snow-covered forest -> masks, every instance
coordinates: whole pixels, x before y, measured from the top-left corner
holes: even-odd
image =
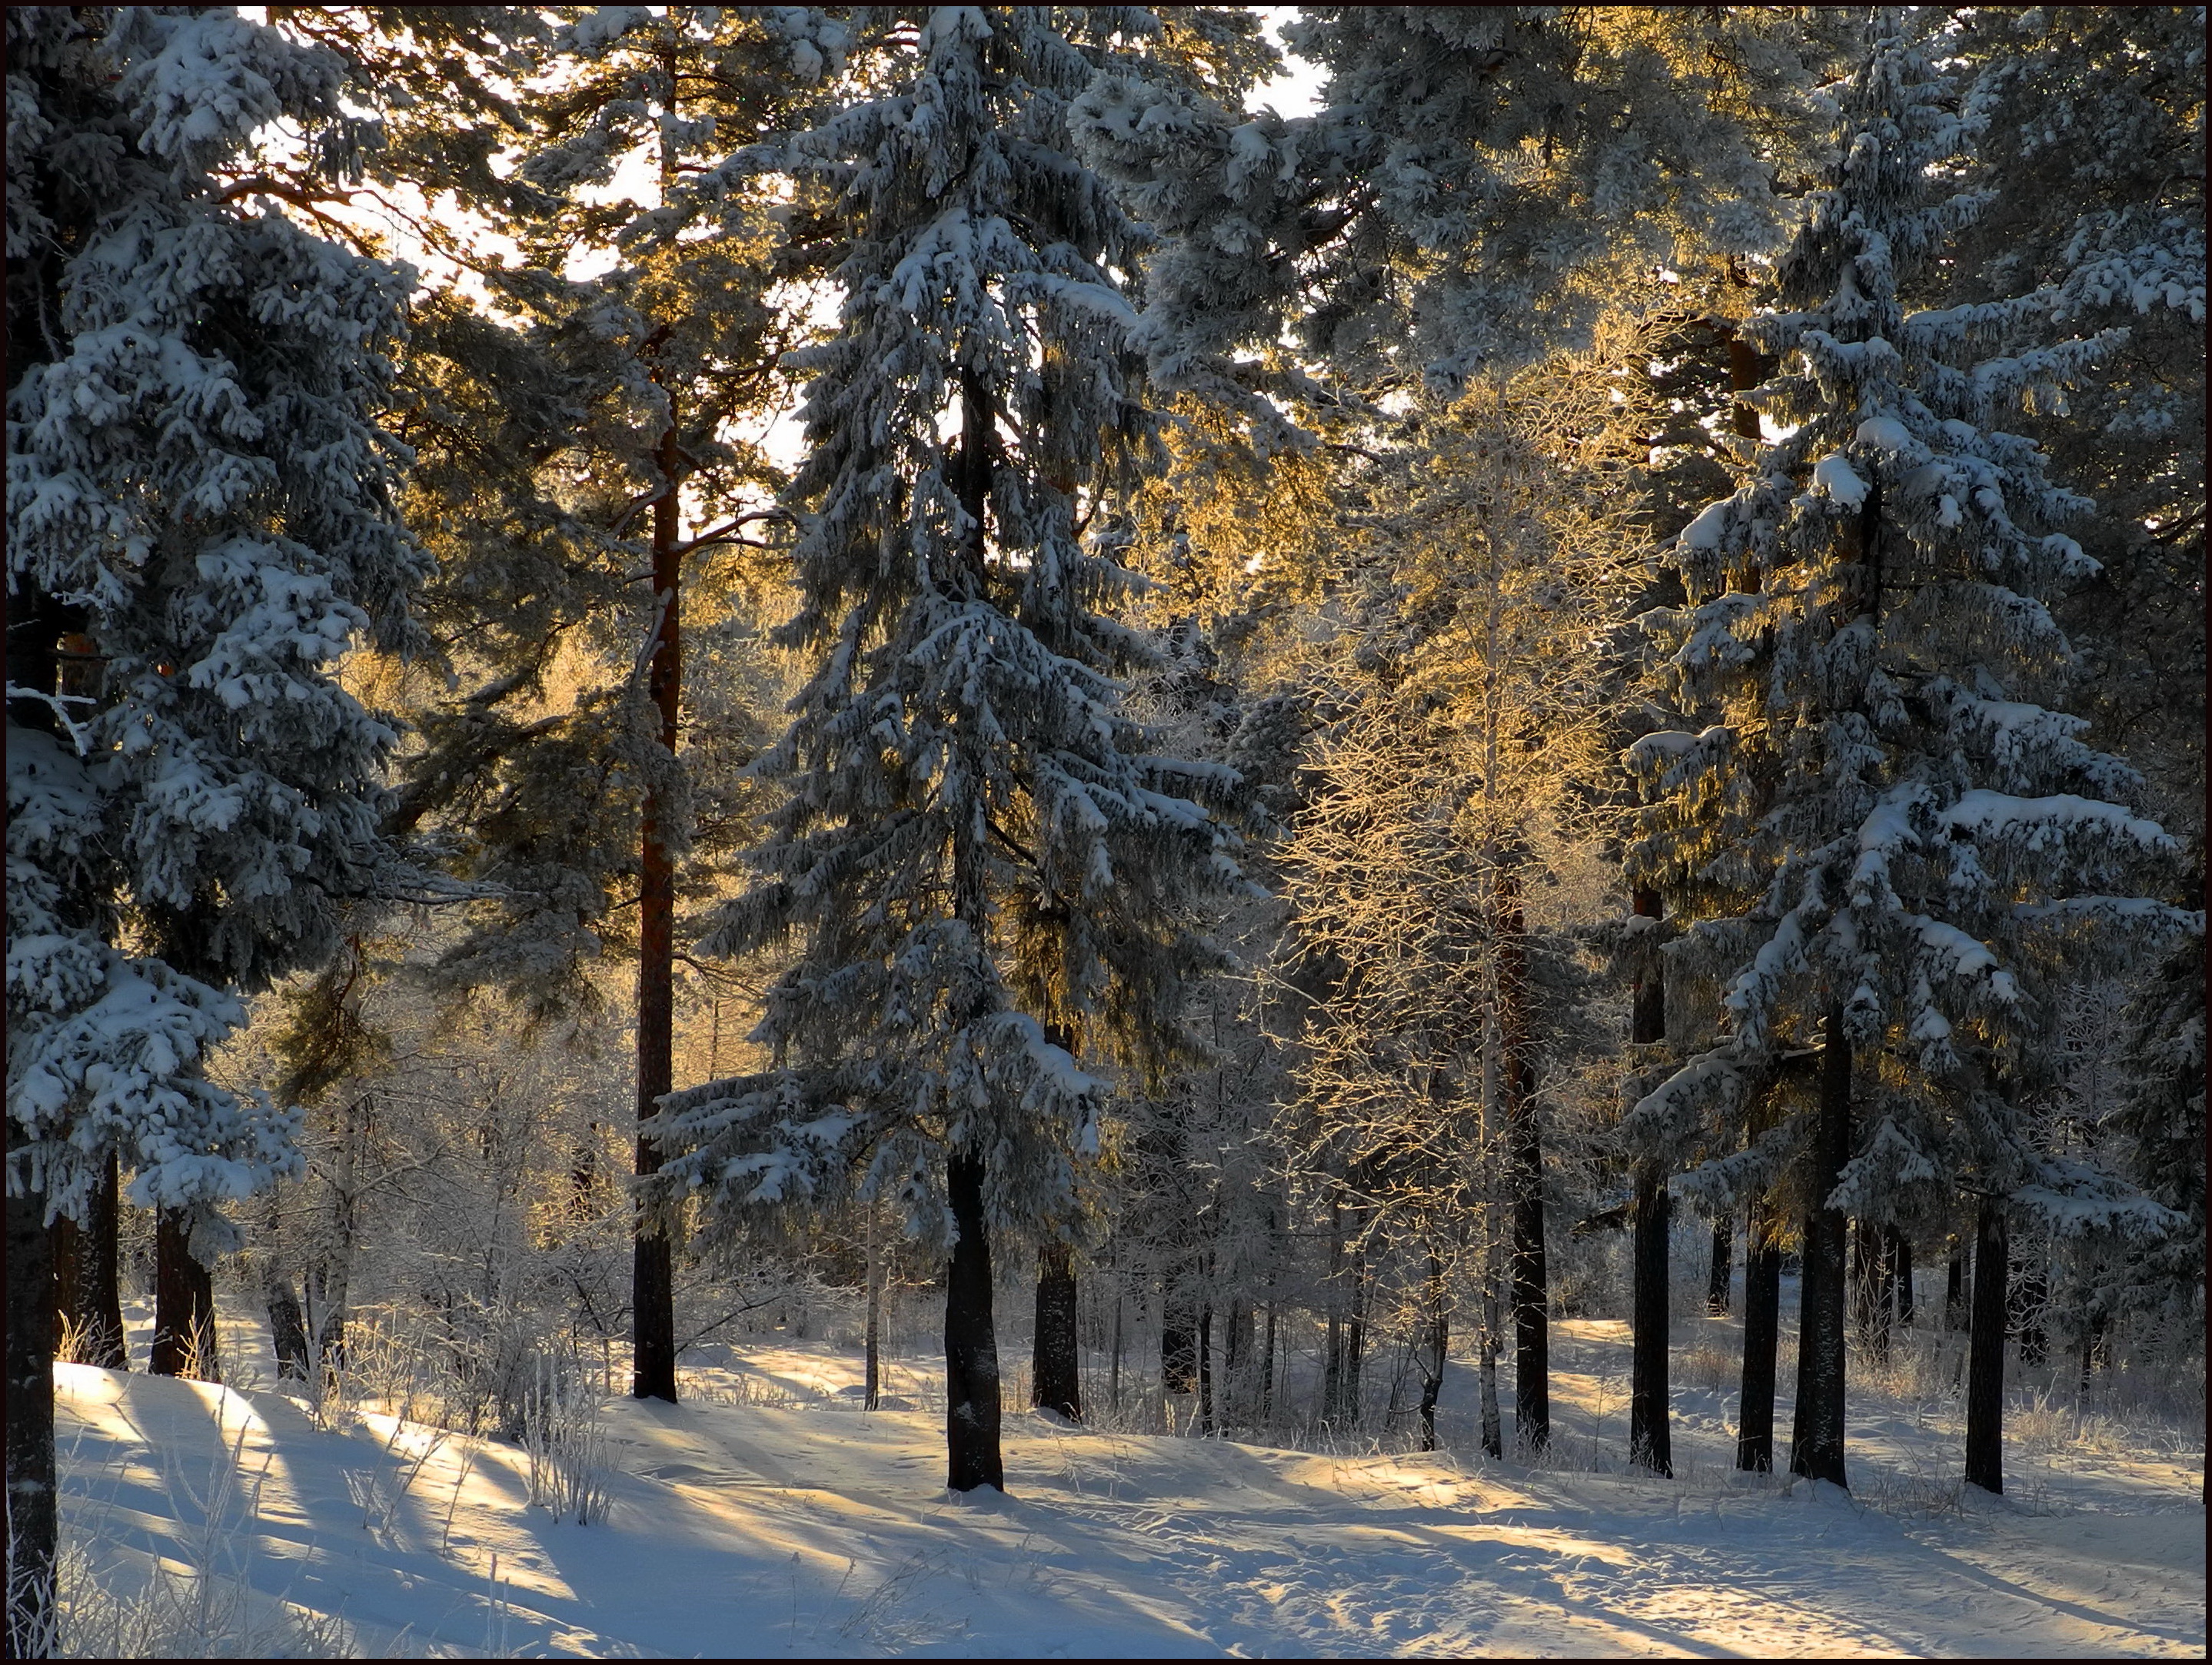
[[[2205,1643],[2203,8],[965,7],[8,9],[7,1638],[11,1656],[1668,1653],[2202,1656]]]

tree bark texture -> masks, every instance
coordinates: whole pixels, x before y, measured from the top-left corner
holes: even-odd
[[[1656,1165],[1644,1164],[1638,1172],[1632,1253],[1632,1348],[1630,1414],[1630,1461],[1661,1476],[1671,1477],[1671,1443],[1668,1409],[1668,1369],[1669,1316],[1668,1309],[1669,1196]]]
[[[674,872],[660,795],[649,788],[644,799],[641,835],[637,1030],[635,1171],[641,1178],[658,1171],[663,1158],[647,1132],[661,1097],[672,1091]],[[673,759],[678,747],[681,669],[678,460],[672,420],[655,451],[664,489],[653,506],[653,546],[655,632],[648,672],[648,691],[659,714],[660,742]],[[677,1402],[672,1244],[666,1231],[650,1227],[641,1209],[635,1212],[633,1267],[634,1396]]]
[[[119,1237],[120,1218],[118,1158],[112,1151],[106,1158],[102,1176],[93,1189],[91,1212],[81,1233],[80,1310],[85,1362],[112,1370],[128,1370],[128,1358],[120,1297]]]
[[[1850,1153],[1852,1058],[1839,1007],[1827,1014],[1820,1087],[1820,1107],[1811,1158],[1804,1246],[1796,1399],[1790,1464],[1791,1473],[1847,1487],[1844,1458],[1846,1273],[1845,1217],[1826,1205]]]
[[[1775,1389],[1777,1383],[1781,1256],[1775,1216],[1764,1196],[1753,1201],[1747,1223],[1746,1294],[1739,1431],[1735,1465],[1741,1471],[1764,1473],[1772,1471]]]
[[[58,1505],[52,1362],[54,1324],[53,1267],[44,1193],[26,1188],[20,1195],[11,1187],[6,1202],[8,1299],[6,1414],[6,1551],[8,1653],[12,1657],[45,1657],[52,1652],[54,1614],[54,1571],[58,1544]],[[24,1139],[12,1115],[8,1135],[11,1156]]]
[[[1546,1451],[1549,1445],[1547,1273],[1544,1228],[1541,1142],[1536,1106],[1526,945],[1517,881],[1509,875],[1499,883],[1502,905],[1498,961],[1506,1120],[1512,1176],[1512,1302],[1515,1331],[1516,1444],[1531,1458]]]
[[[945,1344],[948,1394],[947,1419],[948,1488],[962,1493],[986,1486],[1005,1489],[1000,1437],[1000,1383],[994,1322],[991,1260],[983,1199],[986,1165],[981,1156],[952,1156],[947,1162],[948,1200],[957,1237],[946,1272]]]
[[[880,1339],[884,1282],[879,1213],[876,1202],[867,1203],[864,1387],[864,1409],[875,1410],[880,1407]]]
[[[1082,1421],[1077,1322],[1078,1283],[1071,1253],[1065,1244],[1048,1243],[1040,1249],[1036,1297],[1032,1375],[1032,1403],[1075,1423]]]
[[[1630,1419],[1630,1461],[1662,1476],[1671,1477],[1668,1365],[1669,1201],[1663,1171],[1656,1162],[1639,1162],[1636,1172],[1632,1257],[1632,1342]],[[1637,1045],[1650,1045],[1665,1039],[1663,975],[1655,951],[1632,990],[1631,1041]],[[1654,888],[1636,887],[1631,898],[1635,916],[1656,920],[1661,913],[1661,899]]]
[[[2008,1320],[2008,1230],[2001,1200],[1984,1197],[1980,1201],[1977,1219],[1966,1406],[1965,1480],[1991,1493],[2002,1492],[2002,1431],[2004,1353]]]
[[[1200,1432],[1208,1435],[1214,1431],[1212,1352],[1212,1309],[1209,1301],[1200,1304],[1198,1321],[1197,1346],[1198,1426]]]
[[[1449,1309],[1442,1259],[1432,1248],[1429,1255],[1426,1290],[1427,1321],[1419,1358],[1422,1382],[1419,1412],[1421,1450],[1432,1451],[1437,1449],[1435,1418],[1449,1349]]]
[[[188,1217],[183,1210],[161,1209],[157,1214],[155,1328],[149,1369],[155,1374],[191,1377],[209,1382],[221,1381],[210,1271],[190,1252]]]

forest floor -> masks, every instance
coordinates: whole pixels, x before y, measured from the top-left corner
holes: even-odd
[[[2203,1657],[2206,1639],[2202,1425],[2193,1448],[2031,1407],[2008,1453],[2010,1494],[1991,1500],[1956,1484],[1957,1430],[1901,1382],[1853,1384],[1852,1494],[1730,1471],[1725,1371],[1699,1364],[1729,1338],[1729,1321],[1678,1320],[1675,1480],[1621,1469],[1627,1332],[1619,1322],[1565,1320],[1554,1329],[1555,1459],[1542,1468],[1456,1454],[1313,1453],[1212,1439],[1070,1430],[1027,1412],[1006,1417],[1008,1497],[955,1502],[942,1489],[942,1401],[935,1360],[897,1359],[882,1410],[858,1409],[858,1358],[821,1344],[738,1347],[687,1377],[681,1408],[614,1399],[604,1409],[609,1515],[584,1527],[529,1506],[526,1454],[356,1407],[320,1427],[295,1398],[58,1365],[61,1444],[78,1589],[143,1588],[158,1556],[161,1619],[143,1619],[137,1644],[192,1652],[633,1656],[1639,1655]],[[1472,1398],[1473,1376],[1454,1362],[1446,1395]]]

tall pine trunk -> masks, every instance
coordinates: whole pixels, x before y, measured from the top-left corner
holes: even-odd
[[[648,1129],[660,1098],[672,1090],[674,872],[665,829],[665,808],[659,793],[649,788],[644,799],[641,840],[637,1029],[635,1170],[641,1178],[658,1171],[663,1158]],[[659,715],[660,742],[673,759],[678,746],[681,663],[677,439],[672,417],[655,451],[664,487],[653,506],[653,556],[655,619],[647,686]],[[676,1352],[672,1303],[672,1249],[666,1230],[653,1226],[637,1210],[633,1257],[634,1396],[676,1402]]]
[[[884,1279],[879,1209],[873,1198],[866,1202],[866,1317],[865,1322],[864,1408],[871,1411],[879,1408],[881,1378],[880,1342]]]
[[[1071,1252],[1066,1244],[1047,1243],[1040,1250],[1036,1295],[1032,1375],[1032,1403],[1039,1408],[1054,1413],[1071,1422],[1081,1421],[1077,1312],[1078,1285]]]
[[[1739,1429],[1735,1467],[1746,1472],[1767,1473],[1773,1468],[1773,1430],[1778,1348],[1781,1252],[1778,1239],[1778,1222],[1766,1197],[1754,1198],[1747,1217],[1746,1237],[1746,1295]]]
[[[1671,1441],[1668,1402],[1668,1351],[1669,1338],[1668,1243],[1671,1201],[1656,1165],[1645,1163],[1638,1169],[1633,1235],[1632,1342],[1630,1418],[1630,1461],[1660,1476],[1671,1477]]]
[[[1964,1245],[1954,1237],[1950,1243],[1947,1269],[1944,1319],[1945,1328],[1955,1332],[1969,1323]]]
[[[189,1221],[185,1211],[164,1208],[157,1213],[155,1327],[149,1363],[151,1373],[216,1382],[221,1381],[210,1270],[191,1254],[189,1245]]]
[[[1669,1203],[1662,1170],[1649,1159],[1637,1166],[1632,1239],[1632,1342],[1630,1419],[1630,1461],[1662,1476],[1671,1477],[1668,1368],[1669,1315],[1668,1310]],[[1644,1047],[1665,1039],[1663,976],[1656,951],[1648,951],[1650,962],[1633,986],[1631,1042]],[[1662,909],[1658,892],[1648,887],[1637,887],[1632,899],[1635,916],[1656,920]]]
[[[1505,1113],[1511,1174],[1512,1303],[1515,1331],[1516,1439],[1524,1455],[1534,1458],[1549,1449],[1547,1274],[1542,1185],[1541,1142],[1536,1107],[1526,944],[1517,879],[1509,873],[1500,878],[1501,915],[1498,955]]]
[[[1425,1342],[1419,1358],[1423,1382],[1419,1404],[1420,1450],[1437,1450],[1436,1414],[1449,1348],[1449,1313],[1442,1261],[1432,1247],[1428,1256],[1428,1273],[1425,1291],[1427,1309]]]
[[[984,1158],[955,1154],[947,1159],[948,1201],[957,1237],[947,1268],[945,1330],[948,1392],[947,1422],[948,1489],[963,1493],[984,1486],[1005,1489],[1000,1438],[1000,1385],[993,1312],[991,1258],[983,1200]]]
[[[1198,1400],[1197,1418],[1199,1432],[1210,1435],[1214,1430],[1213,1376],[1212,1363],[1212,1307],[1210,1301],[1201,1303],[1199,1312],[1196,1347]]]
[[[128,1358],[120,1297],[120,1234],[119,1159],[112,1151],[105,1159],[101,1176],[94,1188],[90,1212],[80,1237],[83,1252],[79,1271],[81,1318],[85,1362],[112,1370],[128,1370]]]
[[[1713,1222],[1706,1303],[1708,1316],[1724,1317],[1729,1314],[1732,1273],[1733,1221],[1724,1217]]]
[[[1994,1494],[2002,1492],[2002,1431],[2004,1357],[2008,1316],[2008,1230],[2001,1200],[1985,1196],[1979,1202],[1974,1252],[1964,1478],[1966,1482]]]
[[[18,1658],[46,1656],[52,1652],[54,1623],[54,1571],[58,1545],[58,1511],[52,1378],[53,1268],[44,1194],[26,1185],[20,1193],[11,1185],[6,1200],[8,1299],[6,1414],[6,1561],[9,1656]],[[19,1123],[10,1115],[8,1136],[11,1158],[24,1140]]]
[[[1790,1462],[1791,1473],[1845,1487],[1846,1273],[1845,1216],[1827,1205],[1849,1155],[1851,1135],[1851,1051],[1839,1006],[1827,1014],[1805,1224],[1796,1400]]]

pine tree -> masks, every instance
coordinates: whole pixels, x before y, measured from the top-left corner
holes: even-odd
[[[689,1187],[726,1212],[834,1189],[864,1158],[863,1194],[896,1194],[914,1231],[946,1249],[949,1485],[957,1492],[1002,1485],[990,1234],[1018,1224],[1049,1236],[1073,1218],[1075,1166],[1096,1151],[1100,1088],[1050,1032],[1146,1061],[1172,1055],[1185,985],[1215,957],[1187,922],[1194,904],[1235,878],[1231,836],[1195,799],[1223,799],[1233,776],[1153,757],[1115,678],[1146,659],[1143,640],[1107,614],[1133,581],[1082,534],[1155,447],[1127,334],[1138,235],[1097,179],[1066,153],[1068,104],[1103,64],[1137,64],[1142,14],[988,8],[881,13],[852,58],[869,94],[788,143],[783,166],[833,183],[850,244],[836,276],[844,300],[836,339],[806,355],[808,455],[792,491],[810,513],[796,552],[801,606],[784,639],[813,657],[791,728],[763,767],[790,795],[751,860],[760,877],[703,945],[725,954],[800,936],[800,957],[772,989],[760,1031],[780,1067],[665,1100],[665,1196]]]
[[[1715,1200],[1732,1201],[1796,1154],[1807,1250],[1794,1472],[1844,1483],[1844,1218],[1905,1225],[1945,1212],[1956,1188],[2067,1223],[2154,1216],[2109,1178],[2037,1151],[2017,1109],[2021,1093],[2051,1066],[2042,1012],[2057,981],[2100,955],[2121,961],[2175,927],[2178,913],[2130,892],[2170,854],[2172,840],[2124,806],[2140,778],[2079,738],[2084,722],[2057,708],[2072,655],[2049,605],[2089,564],[2057,525],[2084,505],[2051,481],[2034,447],[1990,425],[2008,408],[2051,398],[2111,343],[2054,337],[2047,292],[1975,307],[1905,310],[1970,206],[1947,186],[1946,169],[1971,139],[1955,95],[1893,18],[1879,18],[1844,99],[1838,163],[1777,275],[1782,310],[1754,318],[1747,331],[1784,368],[1752,401],[1794,432],[1759,452],[1749,483],[1686,527],[1674,550],[1690,605],[1652,621],[1668,647],[1680,708],[1719,719],[1702,732],[1647,736],[1632,758],[1663,793],[1631,871],[1680,897],[1689,921],[1669,969],[1718,993],[1723,1034],[1638,1105],[1638,1134],[1656,1145],[1707,1136],[1750,1148],[1707,1163],[1692,1180]],[[1811,1059],[1814,1107],[1761,1130],[1753,1115]]]
[[[392,825],[476,890],[465,929],[447,931],[437,975],[455,998],[490,985],[538,1021],[580,1016],[604,1000],[610,963],[635,958],[640,1117],[672,1086],[679,913],[719,897],[750,807],[738,771],[765,739],[757,597],[780,479],[750,432],[786,390],[775,361],[804,330],[772,291],[810,268],[808,202],[772,204],[759,180],[725,167],[760,131],[788,122],[835,64],[838,26],[802,11],[605,9],[554,28],[526,13],[432,13],[420,27],[371,15],[305,12],[285,18],[358,64],[387,136],[350,210],[424,241],[438,264],[463,277],[425,301],[402,370],[398,430],[417,453],[405,507],[441,563],[421,606],[434,652],[392,682],[395,699],[422,742],[405,757]],[[636,1391],[663,1399],[675,1395],[674,1266],[670,1239],[641,1224],[635,1256]],[[626,161],[651,177],[644,203],[605,197]],[[416,197],[460,209],[449,223],[408,208]],[[684,683],[687,656],[711,673]]]
[[[46,9],[10,13],[9,513],[9,1246],[11,1278],[30,1297],[11,1303],[9,1356],[9,1643],[20,1653],[46,1645],[54,1543],[46,1227],[61,1214],[83,1222],[112,1154],[131,1171],[131,1200],[159,1209],[173,1246],[202,1265],[235,1240],[217,1207],[295,1165],[289,1116],[211,1084],[205,1059],[245,1018],[238,996],[332,951],[342,899],[385,891],[401,878],[378,834],[379,782],[394,733],[338,685],[332,665],[355,641],[406,644],[408,598],[426,565],[392,511],[397,452],[374,422],[387,395],[405,276],[313,237],[270,208],[250,146],[257,128],[286,116],[305,126],[325,166],[343,168],[354,131],[338,104],[341,64],[227,12]]]

